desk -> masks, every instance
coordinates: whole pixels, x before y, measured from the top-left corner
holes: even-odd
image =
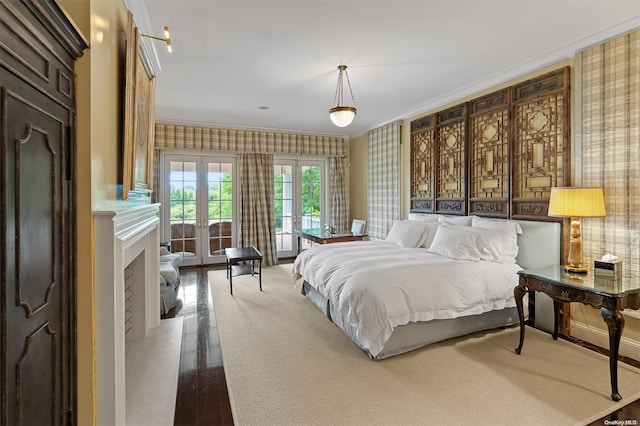
[[[259,277],[259,285],[260,291],[262,291],[261,274],[262,254],[254,247],[245,247],[241,248],[225,248],[227,277],[229,279],[230,289],[230,294],[232,294],[232,277],[240,275],[249,274],[253,276],[256,272]],[[257,273],[255,270],[255,260],[259,261],[259,268]],[[240,266],[239,262],[251,262]]]
[[[525,325],[523,307],[523,298],[525,294],[537,291],[545,293],[553,299],[554,305],[554,323],[553,338],[557,339],[558,335],[559,313],[561,303],[572,302],[578,302],[598,308],[604,308],[601,313],[609,331],[611,396],[613,400],[618,401],[622,398],[618,391],[617,368],[619,346],[624,324],[624,317],[621,312],[625,309],[640,309],[640,283],[624,277],[616,280],[594,278],[593,270],[586,274],[567,273],[561,265],[551,265],[546,267],[519,271],[519,283],[514,291],[520,323],[520,341],[515,353],[520,354],[523,346]]]
[[[317,243],[322,244],[351,241],[360,241],[367,237],[367,234],[359,233],[354,233],[346,231],[332,234],[317,228],[313,229],[296,229],[295,232],[297,234],[298,244],[298,254],[300,253],[301,239],[305,239]]]

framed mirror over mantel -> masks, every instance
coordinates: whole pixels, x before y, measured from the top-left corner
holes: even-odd
[[[418,212],[461,215],[470,214],[489,217],[540,220],[551,220],[547,215],[551,187],[568,185],[570,150],[570,68],[566,67],[497,91],[411,122],[411,212]]]

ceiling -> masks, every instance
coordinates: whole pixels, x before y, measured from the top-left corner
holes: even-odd
[[[283,130],[304,133],[339,135],[351,138],[366,134],[368,130],[397,119],[408,118],[481,91],[570,57],[583,48],[640,26],[640,2],[636,0],[422,0],[282,0],[125,0],[142,32],[161,36],[164,25],[170,26],[173,53],[168,54],[162,42],[143,39],[159,62],[156,84],[156,120],[164,122],[240,128]],[[353,123],[344,129],[333,126],[327,110],[333,108],[339,64],[346,64],[358,112]],[[345,103],[350,104],[350,97],[345,92]]]

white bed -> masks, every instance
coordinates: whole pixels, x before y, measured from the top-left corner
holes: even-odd
[[[431,242],[446,237],[464,244],[468,232],[475,235],[470,226],[454,227],[446,226],[434,235],[441,226],[429,224],[432,234],[416,248],[413,241],[407,243],[408,233],[400,242],[391,236],[401,223],[390,232],[390,241],[368,241],[315,246],[299,255],[293,266],[294,279],[303,278],[302,293],[320,309],[362,349],[373,359],[382,359],[399,354],[439,341],[483,330],[515,324],[519,321],[512,292],[518,281],[517,270],[559,262],[560,226],[556,222],[507,221],[523,231],[517,238],[517,257],[508,262],[494,257],[489,260],[459,260],[437,254],[445,243]],[[435,217],[411,215],[410,229],[416,229],[413,221]],[[536,310],[549,310],[544,303],[536,303]],[[548,315],[542,312],[535,317],[543,322]]]

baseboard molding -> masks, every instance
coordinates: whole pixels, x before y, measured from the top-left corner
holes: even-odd
[[[602,347],[608,350],[609,346],[609,339],[608,332],[595,328],[589,326],[582,323],[571,321],[571,336],[578,339],[582,340],[597,346]],[[620,342],[619,355],[625,356],[636,360],[640,360],[640,343],[626,338],[624,336],[624,331]]]

